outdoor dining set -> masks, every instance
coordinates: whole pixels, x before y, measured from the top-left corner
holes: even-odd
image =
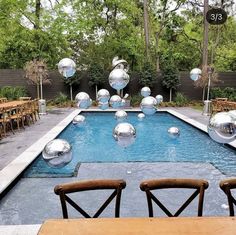
[[[17,129],[23,128],[24,130],[25,125],[29,125],[32,123],[36,122],[39,118],[38,101],[37,99],[31,100],[31,97],[20,97],[19,100],[9,101],[5,98],[0,98],[0,139],[6,136],[8,131],[11,131],[14,135],[14,130]]]
[[[234,206],[236,203],[235,199],[232,195],[230,191],[236,188],[236,179],[228,179],[220,182],[220,187],[227,196],[229,208],[229,215],[232,217],[202,217],[204,196],[205,189],[208,189],[208,182],[201,179],[180,179],[174,178],[170,179],[158,179],[146,180],[140,183],[140,189],[146,193],[147,202],[149,214],[149,218],[117,218],[120,214],[121,191],[126,188],[126,181],[115,179],[90,180],[80,181],[56,185],[54,189],[55,194],[59,195],[62,208],[63,219],[49,219],[44,222],[39,231],[38,235],[74,234],[85,235],[89,234],[94,235],[110,234],[114,235],[123,234],[141,234],[158,234],[187,235],[196,234],[201,235],[206,234],[210,235],[235,234],[236,228],[236,222],[234,217]],[[95,190],[112,190],[112,193],[93,216],[90,216],[74,199],[71,194],[86,191],[92,191]],[[179,189],[183,191],[186,189],[194,189],[193,193],[174,214],[170,212],[164,204],[160,200],[155,191],[163,190],[161,189]],[[178,217],[181,213],[198,195],[198,211],[196,217]],[[97,218],[114,198],[115,200],[115,218]],[[68,219],[67,203],[75,209],[87,219]],[[158,217],[154,218],[153,207],[153,201],[169,218]],[[93,197],[96,198],[96,191]]]

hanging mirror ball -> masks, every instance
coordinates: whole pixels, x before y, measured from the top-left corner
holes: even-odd
[[[121,105],[121,101],[122,101],[121,97],[117,95],[113,95],[110,99],[109,104],[110,102],[110,105],[114,108],[119,108]]]
[[[103,102],[99,102],[98,105],[99,109],[104,110],[108,109],[109,107],[109,103],[108,102],[104,102],[103,104]]]
[[[98,102],[104,103],[109,101],[110,97],[110,94],[108,90],[104,89],[100,89],[97,94],[97,98]]]
[[[147,115],[151,115],[154,114],[157,110],[155,106],[157,105],[157,102],[155,98],[151,96],[150,96],[143,98],[141,102],[140,107],[143,113]]]
[[[158,105],[163,102],[163,96],[162,95],[158,95],[155,97]]]
[[[130,77],[129,79],[129,75],[122,69],[116,68],[112,70],[110,74],[108,80],[109,78],[109,82],[110,86],[116,90],[120,90],[124,88],[128,84]]]
[[[119,146],[123,147],[127,147],[132,144],[134,143],[136,136],[136,131],[134,127],[130,124],[125,122],[123,123],[119,123],[113,130],[113,136],[114,138],[117,142]]]
[[[148,87],[143,87],[141,90],[141,95],[144,97],[150,96],[151,92],[150,88]]]
[[[76,70],[76,66],[75,62],[71,59],[67,58],[63,58],[65,59],[60,60],[58,64],[58,69],[59,73],[65,77],[66,78],[72,77],[75,74]]]
[[[195,68],[190,71],[190,76],[191,80],[196,81],[200,78],[202,73],[201,69],[197,68]]]
[[[76,96],[75,98],[75,102],[76,102],[78,108],[85,109],[89,108],[91,106],[92,102],[92,101],[87,93],[83,92],[79,92]]]
[[[51,167],[56,168],[61,168],[68,164],[72,159],[72,148],[70,144],[65,140],[61,139],[54,139],[46,144],[43,150],[42,154],[43,158],[47,164]]]

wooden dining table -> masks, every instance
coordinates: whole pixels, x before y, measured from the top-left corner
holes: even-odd
[[[42,225],[39,231],[38,235],[236,235],[236,218],[232,217],[166,217],[164,218],[99,218],[93,219],[56,219],[46,220]]]

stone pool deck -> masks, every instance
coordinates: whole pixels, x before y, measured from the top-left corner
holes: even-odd
[[[127,181],[127,188],[122,192],[121,207],[121,217],[148,217],[146,198],[144,193],[140,191],[139,185],[142,180],[153,178],[169,178],[173,177],[180,178],[203,178],[209,181],[209,187],[206,192],[204,207],[204,216],[228,216],[228,210],[221,206],[228,203],[225,196],[218,186],[220,180],[227,177],[210,164],[204,163],[141,163],[135,162],[133,163],[84,163],[80,165],[78,176],[71,178],[22,178],[6,196],[1,199],[0,206],[0,234],[36,234],[42,222],[49,218],[61,218],[61,209],[58,196],[54,195],[53,188],[58,183],[74,181],[78,179],[109,178],[121,178]],[[19,132],[4,139],[0,143],[0,169],[2,169],[39,139],[43,137],[47,132],[71,113],[75,109],[59,109],[54,110],[43,116],[36,124],[26,128],[26,130]],[[174,112],[188,120],[195,122],[200,128],[205,129],[208,122],[209,117],[202,116],[200,111],[197,111],[190,108],[171,108],[169,112]],[[176,201],[183,199],[181,195],[175,194],[173,198],[164,199],[172,201],[174,197]],[[190,213],[187,209],[187,216],[196,215],[196,210]],[[94,204],[89,204],[86,209],[97,208]],[[103,216],[111,216],[111,207]],[[22,225],[24,224],[31,224],[27,226],[8,226],[11,225]],[[81,201],[89,195],[81,195]],[[103,193],[97,195],[98,199],[102,197]]]

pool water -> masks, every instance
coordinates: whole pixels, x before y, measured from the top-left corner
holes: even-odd
[[[118,122],[114,117],[114,112],[84,112],[83,114],[86,118],[85,126],[77,127],[72,124],[68,125],[67,127],[58,137],[66,140],[72,145],[73,153],[73,160],[66,166],[59,169],[55,169],[48,166],[40,155],[25,172],[25,177],[38,177],[71,176],[75,175],[80,163],[89,162],[204,162],[211,163],[224,174],[236,175],[236,150],[215,142],[206,134],[166,112],[159,112],[151,116],[147,116],[143,121],[139,121],[137,117],[138,113],[132,112],[128,113],[128,117],[127,122],[131,123],[136,129],[137,136],[134,144],[125,148],[120,147],[112,137],[112,131]],[[180,136],[175,139],[171,138],[168,134],[168,129],[173,126],[178,127],[180,131]]]

